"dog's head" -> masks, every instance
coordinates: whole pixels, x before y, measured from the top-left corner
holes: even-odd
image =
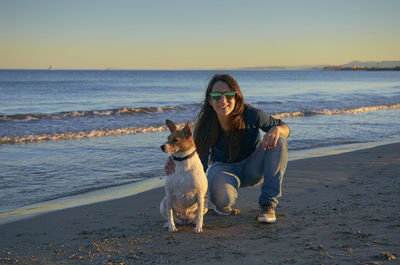
[[[168,137],[168,139],[167,143],[161,146],[162,151],[166,153],[174,153],[179,152],[186,151],[193,147],[194,143],[192,137],[192,132],[190,128],[189,122],[187,122],[182,130],[178,130],[174,122],[170,121],[171,120],[166,120],[166,124],[169,129],[171,133]]]

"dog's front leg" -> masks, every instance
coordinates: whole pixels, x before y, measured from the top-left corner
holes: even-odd
[[[197,217],[196,226],[194,230],[197,233],[199,233],[203,231],[203,224],[204,206],[204,200],[205,202],[204,196],[203,196],[200,194],[198,194],[197,202],[198,206],[198,212]]]
[[[173,199],[167,196],[167,204],[166,202],[167,208],[167,212],[168,230],[171,232],[175,232],[179,230],[176,228],[173,216],[172,200]]]

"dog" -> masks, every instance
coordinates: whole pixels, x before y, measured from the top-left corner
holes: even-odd
[[[208,210],[205,204],[205,198],[207,193],[208,183],[201,161],[196,151],[196,147],[192,138],[192,132],[190,128],[189,122],[187,122],[182,130],[178,130],[174,122],[166,119],[166,124],[171,133],[168,137],[168,142],[161,146],[162,151],[168,154],[172,154],[175,164],[175,172],[171,175],[167,177],[165,187],[166,196],[162,201],[160,205],[160,212],[167,221],[164,226],[171,232],[178,231],[175,224],[185,224],[192,223],[196,225],[194,230],[197,234],[203,231],[203,216]]]

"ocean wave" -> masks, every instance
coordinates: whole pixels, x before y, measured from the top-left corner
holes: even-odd
[[[327,109],[319,110],[305,110],[290,112],[285,112],[273,114],[272,116],[276,118],[281,119],[291,117],[304,117],[318,115],[327,115],[329,116],[334,115],[351,114],[355,114],[367,112],[371,112],[390,109],[398,109],[400,108],[400,104],[395,104],[391,105],[384,105],[370,106],[366,106],[348,109],[337,109],[331,110]]]
[[[152,125],[154,126],[132,127],[109,129],[101,129],[88,131],[72,132],[28,135],[20,136],[4,136],[0,138],[0,144],[12,144],[50,141],[73,140],[98,137],[111,136],[116,136],[132,134],[145,134],[164,131],[169,129],[164,125]],[[339,110],[331,110],[327,109],[321,110],[306,110],[290,112],[285,112],[272,114],[273,117],[281,119],[292,117],[303,117],[317,115],[330,115],[353,114],[391,109],[400,109],[400,104],[395,104],[393,105],[365,106],[356,108]],[[178,123],[177,127],[183,127],[185,123]],[[170,110],[169,108],[164,107],[161,111]],[[191,124],[192,128],[196,125],[192,122]],[[171,106],[171,110],[177,108]]]
[[[28,143],[37,142],[52,141],[73,140],[77,140],[81,139],[98,137],[126,135],[131,134],[145,134],[164,131],[169,129],[164,125],[159,126],[135,127],[122,128],[114,129],[92,130],[87,132],[84,131],[78,132],[54,133],[50,134],[26,135],[27,136],[5,136],[0,139],[0,144],[9,144]],[[183,123],[176,124],[178,128],[182,128],[185,124]],[[190,125],[193,127],[194,124]]]
[[[116,136],[128,134],[148,133],[155,132],[163,131],[168,128],[165,126],[160,126],[156,127],[151,126],[147,127],[135,127],[112,129],[96,130],[92,130],[88,132],[83,131],[79,132],[69,132],[63,133],[43,134],[36,135],[18,136],[5,136],[0,139],[0,144],[14,144],[19,143],[38,142],[49,141],[72,140],[76,140],[80,139],[97,137],[112,136]]]
[[[63,112],[47,114],[37,113],[18,114],[8,115],[4,115],[0,116],[0,121],[29,121],[43,119],[57,119],[81,117],[105,116],[118,115],[124,115],[145,114],[161,112],[165,112],[178,110],[182,110],[186,108],[185,106],[166,106],[162,107],[147,107],[131,108],[129,107],[113,109],[105,110],[78,111]]]

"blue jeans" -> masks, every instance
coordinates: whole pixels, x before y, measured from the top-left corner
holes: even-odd
[[[231,207],[235,202],[238,195],[238,191],[239,187],[243,187],[256,186],[262,183],[261,188],[261,194],[259,197],[259,205],[270,204],[275,206],[279,203],[277,198],[281,196],[281,189],[283,177],[286,169],[288,158],[288,152],[286,138],[280,135],[276,148],[264,151],[260,143],[250,156],[238,163],[232,163],[214,162],[207,171],[207,175],[209,186],[209,198],[214,205],[219,209],[223,209],[227,207]]]

